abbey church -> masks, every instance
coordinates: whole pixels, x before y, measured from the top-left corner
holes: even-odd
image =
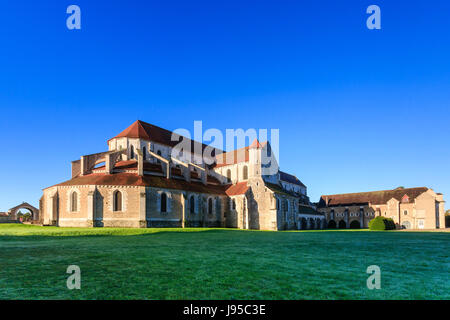
[[[83,156],[78,160],[72,162],[70,180],[44,189],[40,204],[42,224],[69,227],[222,227],[263,230],[322,229],[327,226],[324,214],[318,212],[308,199],[306,186],[295,176],[279,170],[269,174],[264,173],[264,159],[270,156],[272,163],[278,163],[271,151],[270,143],[256,140],[245,148],[227,152],[215,148],[206,161],[191,161],[197,157],[196,150],[204,151],[208,146],[192,140],[192,154],[175,156],[173,150],[178,142],[172,141],[172,132],[141,121],[137,121],[120,134],[108,141],[108,151]]]

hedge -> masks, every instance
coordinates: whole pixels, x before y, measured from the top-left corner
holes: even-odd
[[[369,224],[369,229],[372,230],[395,230],[396,228],[395,224],[393,220],[393,219],[380,216],[378,216],[370,221]]]

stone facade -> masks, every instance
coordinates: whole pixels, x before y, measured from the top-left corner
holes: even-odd
[[[393,190],[348,194],[328,195],[322,196],[317,209],[326,216],[327,222],[329,227],[344,228],[368,228],[369,221],[378,216],[384,216],[393,219],[398,229],[436,229],[445,228],[444,205],[443,195],[435,192],[431,189],[424,187],[406,189],[401,187]]]
[[[109,150],[101,153],[84,156],[79,160],[72,162],[72,179],[45,189],[40,202],[43,224],[67,227],[132,227],[136,228],[155,227],[221,227],[264,230],[307,229],[325,228],[325,216],[316,211],[310,203],[306,191],[306,187],[296,177],[280,171],[269,176],[263,175],[261,159],[268,154],[269,144],[256,141],[250,146],[242,149],[242,157],[237,156],[231,162],[223,161],[226,154],[219,150],[214,150],[213,165],[191,160],[199,158],[197,154],[174,156],[172,150],[175,146],[171,139],[171,132],[143,122],[137,121],[116,137],[108,141]]]

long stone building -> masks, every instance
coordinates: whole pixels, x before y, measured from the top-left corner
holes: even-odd
[[[173,150],[178,142],[172,141],[172,132],[141,121],[137,121],[120,134],[108,141],[108,151],[84,156],[72,163],[72,179],[45,189],[39,205],[43,225],[82,227],[223,227],[246,229],[275,230],[302,229],[320,229],[326,227],[325,216],[314,209],[309,200],[306,186],[296,177],[277,169],[275,173],[267,175],[263,173],[263,164],[268,156],[273,163],[278,163],[271,151],[269,142],[261,143],[255,140],[250,146],[229,152],[214,149],[206,161],[193,161],[185,159],[198,159],[198,149],[202,154],[208,146],[188,139],[192,146],[192,153],[174,156]]]
[[[406,188],[400,187],[393,190],[388,190],[369,192],[328,195],[322,195],[318,204],[318,211],[322,212],[326,217],[329,228],[367,228],[370,220],[378,216],[384,216],[393,219],[397,227],[403,229],[434,229],[445,228],[445,215],[443,195],[440,193],[435,193],[432,189],[424,187],[412,188]]]

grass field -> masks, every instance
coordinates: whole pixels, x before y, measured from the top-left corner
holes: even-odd
[[[98,229],[64,228],[0,224],[0,299],[450,299],[450,233],[428,232],[315,231],[293,232],[272,232],[217,229]],[[67,277],[66,270],[69,265],[78,265],[81,269],[81,290],[68,290],[66,286]],[[381,269],[381,290],[369,290],[366,285],[367,275],[366,270],[369,265],[378,265]]]

